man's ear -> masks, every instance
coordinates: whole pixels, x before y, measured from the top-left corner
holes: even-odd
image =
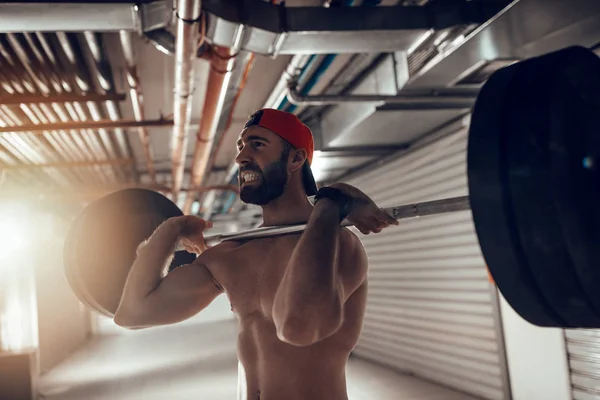
[[[305,149],[293,149],[290,155],[290,158],[288,164],[288,172],[291,173],[302,168],[307,158],[307,153]]]

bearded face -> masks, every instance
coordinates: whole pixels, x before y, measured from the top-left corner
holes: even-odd
[[[287,161],[289,153],[289,148],[282,152],[281,158],[277,161],[272,163],[263,169],[253,163],[246,164],[239,169],[238,180],[240,187],[240,199],[245,203],[263,206],[280,197],[283,193],[288,180],[287,167]]]

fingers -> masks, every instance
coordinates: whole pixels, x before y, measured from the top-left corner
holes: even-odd
[[[384,229],[390,226],[387,222],[382,221],[377,218],[373,216],[368,217],[364,217],[357,221],[354,221],[354,226],[362,233],[366,235],[373,233],[380,233]]]
[[[377,210],[379,211],[375,213],[363,214],[357,218],[353,218],[353,221],[351,221],[358,230],[362,233],[366,235],[373,233],[379,233],[383,230],[391,226],[395,226],[399,225],[399,222],[382,210]]]
[[[185,226],[184,230],[185,234],[193,234],[204,231],[204,230],[209,229],[213,227],[213,223],[211,221],[207,221],[201,218],[196,216],[189,215],[185,217]]]
[[[399,221],[394,218],[386,212],[384,210],[380,210],[379,214],[377,216],[379,220],[388,224],[389,225],[399,225]]]

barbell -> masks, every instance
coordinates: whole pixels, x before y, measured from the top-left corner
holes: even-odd
[[[467,151],[468,196],[394,207],[384,210],[397,219],[431,215],[471,209],[475,229],[485,261],[497,287],[514,310],[532,324],[545,327],[581,328],[600,328],[600,206],[600,181],[598,171],[600,160],[600,59],[590,49],[575,46],[511,64],[493,73],[480,90],[472,112]],[[65,270],[73,291],[84,304],[109,317],[114,316],[137,248],[166,219],[182,215],[181,210],[166,197],[154,191],[142,189],[126,189],[111,194],[93,202],[74,219],[65,242]],[[306,225],[260,228],[247,231],[206,237],[208,242],[249,239],[300,232]],[[170,266],[170,270],[194,260],[196,255],[177,250]]]

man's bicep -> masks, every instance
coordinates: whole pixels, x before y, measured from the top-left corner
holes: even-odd
[[[368,272],[368,260],[366,252],[359,238],[350,231],[344,228],[341,236],[338,261],[339,259],[338,274],[343,290],[343,301],[346,302],[349,297],[365,282]]]
[[[143,319],[152,324],[160,325],[180,322],[193,316],[210,304],[219,294],[223,293],[222,289],[210,272],[204,265],[194,262],[194,263],[180,267],[168,273],[155,290],[148,295],[146,306],[147,317]]]

